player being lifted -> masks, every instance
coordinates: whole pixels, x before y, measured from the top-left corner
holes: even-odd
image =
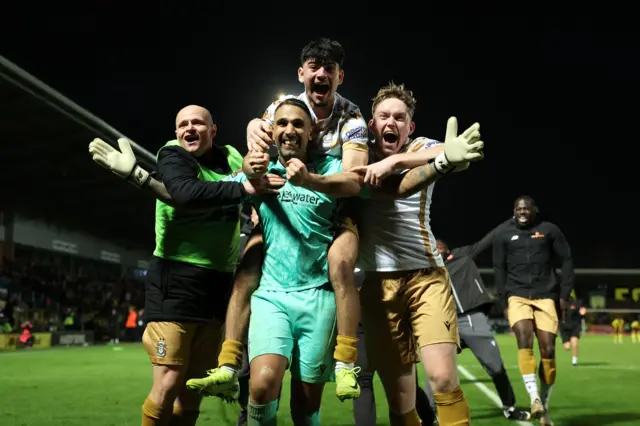
[[[367,126],[357,106],[338,94],[337,89],[344,79],[343,61],[345,55],[342,46],[336,41],[323,38],[311,42],[303,48],[300,59],[301,65],[298,70],[299,81],[304,84],[305,91],[296,98],[304,102],[310,110],[315,123],[314,140],[310,147],[311,158],[328,156],[342,160],[344,170],[367,164]],[[358,397],[360,393],[355,374],[355,362],[357,358],[357,331],[360,314],[358,293],[355,286],[354,271],[358,247],[358,230],[344,207],[344,199],[341,203],[341,227],[330,247],[328,256],[330,281],[335,293],[337,309],[337,322],[338,334],[334,357],[336,361],[336,394],[341,400]],[[191,382],[200,388],[207,387],[210,393],[215,394],[228,387],[229,382],[234,382],[242,362],[242,336],[235,331],[246,328],[246,319],[241,318],[254,288],[247,287],[232,297],[230,302],[226,338],[219,357],[219,364],[222,368],[214,370],[206,380]],[[266,152],[272,142],[272,128],[274,124],[274,112],[280,101],[269,106],[262,119],[253,119],[247,127],[248,150]],[[238,322],[237,326],[233,327],[232,322]]]
[[[143,406],[142,426],[173,424],[194,425],[198,419],[201,396],[187,391],[184,381],[193,377],[200,377],[214,366],[221,339],[221,331],[239,252],[239,203],[250,194],[274,192],[263,185],[268,181],[277,186],[285,183],[281,177],[271,176],[253,183],[218,182],[241,166],[242,158],[233,147],[214,145],[217,128],[208,110],[197,106],[189,106],[182,109],[176,116],[176,140],[167,143],[158,153],[158,167],[164,186],[150,177],[148,172],[138,166],[128,140],[119,139],[121,153],[97,138],[88,147],[94,161],[139,187],[149,186],[160,198],[156,204],[156,246],[145,288],[145,318],[147,322],[143,342],[153,367],[153,386]]]
[[[514,218],[507,222],[496,231],[493,256],[495,272],[495,282],[499,299],[506,305],[505,314],[516,337],[518,348],[518,363],[527,390],[531,399],[531,413],[533,417],[540,418],[541,425],[552,425],[548,412],[549,399],[556,376],[555,342],[559,324],[556,306],[557,302],[565,315],[574,281],[574,269],[570,248],[563,234],[557,226],[549,222],[538,220],[538,210],[533,199],[528,196],[520,196],[514,201]],[[537,365],[533,352],[534,336],[537,337],[541,358],[539,367],[540,389],[539,394],[536,373]],[[561,262],[562,282],[558,283],[553,263],[557,259]]]
[[[440,425],[469,425],[469,408],[459,384],[456,361],[459,344],[456,308],[449,282],[449,275],[435,247],[436,243],[429,225],[429,211],[434,183],[438,176],[468,167],[469,161],[482,159],[479,125],[475,124],[458,137],[456,118],[451,118],[448,122],[444,148],[433,148],[438,142],[427,138],[409,139],[415,128],[413,118],[416,102],[411,92],[398,85],[391,84],[379,91],[373,102],[373,118],[369,124],[376,140],[371,153],[371,162],[380,161],[359,169],[376,185],[385,185],[419,170],[428,171],[432,178],[422,191],[405,199],[393,200],[360,200],[360,267],[366,272],[361,294],[365,340],[370,366],[378,371],[389,403],[391,425],[421,425],[415,408],[416,384],[414,364],[418,362],[418,348],[435,397]],[[356,195],[361,187],[354,185],[355,178],[349,174],[325,176],[309,173],[299,164],[300,169],[290,181],[317,191],[337,195]],[[391,173],[426,163],[435,157],[434,162],[407,173]],[[465,152],[456,154],[447,147],[459,144],[468,148]]]
[[[273,136],[280,156],[265,167],[261,153],[249,154],[244,162],[251,162],[253,157],[262,160],[253,162],[255,174],[286,174],[289,180],[276,198],[254,198],[263,231],[265,255],[259,287],[251,296],[251,318],[249,324],[249,354],[251,370],[249,413],[249,425],[273,425],[276,415],[279,390],[287,367],[290,361],[292,402],[291,407],[294,424],[318,425],[320,403],[324,385],[332,376],[332,346],[336,316],[335,296],[328,282],[328,250],[333,240],[334,219],[337,205],[337,196],[344,195],[356,196],[361,192],[364,176],[351,172],[342,172],[341,161],[333,156],[322,156],[313,160],[308,158],[307,147],[313,127],[311,113],[303,101],[291,98],[279,103],[274,112]],[[375,191],[376,196],[403,197],[421,190],[438,177],[432,165],[413,170],[397,180],[390,180],[379,190]],[[306,167],[325,176],[336,176],[336,181],[341,183],[337,194],[327,195],[296,185],[304,178]],[[465,138],[451,139],[447,147],[451,157],[466,157],[475,146],[468,144]],[[248,177],[241,173],[234,180],[242,181]]]

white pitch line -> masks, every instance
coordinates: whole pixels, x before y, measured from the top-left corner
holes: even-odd
[[[502,402],[496,393],[490,389],[483,383],[478,381],[478,379],[469,372],[465,367],[458,365],[458,370],[466,379],[470,381],[483,393],[497,406],[501,409],[503,408]],[[516,421],[517,424],[523,426],[529,426],[533,424],[529,422],[520,421]]]

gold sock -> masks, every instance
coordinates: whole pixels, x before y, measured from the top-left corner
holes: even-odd
[[[166,425],[170,419],[171,412],[164,409],[147,397],[143,404],[142,409],[142,426],[162,426]]]
[[[198,419],[200,413],[199,410],[184,410],[178,406],[174,405],[171,420],[168,426],[195,426]]]
[[[225,340],[222,345],[221,351],[218,357],[218,366],[220,367],[224,365],[231,367],[237,370],[242,370],[243,354],[243,345],[241,342],[233,340]]]
[[[421,426],[421,421],[415,408],[413,410],[407,413],[401,415],[395,414],[390,411],[389,412],[390,426]]]
[[[520,371],[523,376],[537,373],[536,372],[537,366],[533,353],[533,349],[520,349],[518,352],[518,363]]]
[[[436,404],[438,418],[440,426],[468,426],[470,423],[470,409],[463,392],[459,386],[451,392],[437,394],[439,393],[434,393],[434,397]]]
[[[556,366],[555,359],[541,359],[541,366],[542,372],[541,370],[540,378],[548,385],[552,385],[555,383],[556,373]]]
[[[335,348],[334,355],[334,359],[341,362],[348,364],[352,364],[356,362],[358,357],[358,351],[356,346],[359,340],[357,338],[339,335],[337,337],[337,344]]]

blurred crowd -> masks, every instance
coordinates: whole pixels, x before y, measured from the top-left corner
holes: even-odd
[[[27,247],[18,247],[13,261],[4,258],[0,272],[0,332],[19,332],[24,324],[28,324],[32,332],[51,332],[61,330],[69,330],[93,332],[94,341],[138,340],[141,333],[139,329],[143,319],[144,285],[144,276],[135,277],[134,271],[123,271],[121,265],[85,259],[67,254],[35,249]],[[134,320],[137,330],[129,330]],[[137,271],[140,276],[145,271]]]

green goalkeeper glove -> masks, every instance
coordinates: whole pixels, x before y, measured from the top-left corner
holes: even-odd
[[[137,165],[137,161],[129,140],[125,138],[118,138],[119,151],[101,139],[95,138],[89,145],[89,152],[92,156],[93,161],[139,188],[143,187],[149,183],[150,175],[147,171]]]
[[[437,156],[434,163],[436,169],[439,173],[444,174],[451,172],[457,169],[461,171],[468,168],[470,162],[481,161],[484,157],[482,150],[484,146],[484,142],[480,140],[480,126],[477,122],[471,126],[460,135],[458,135],[458,123],[456,117],[450,117],[447,124],[446,136],[444,143],[444,151]]]

